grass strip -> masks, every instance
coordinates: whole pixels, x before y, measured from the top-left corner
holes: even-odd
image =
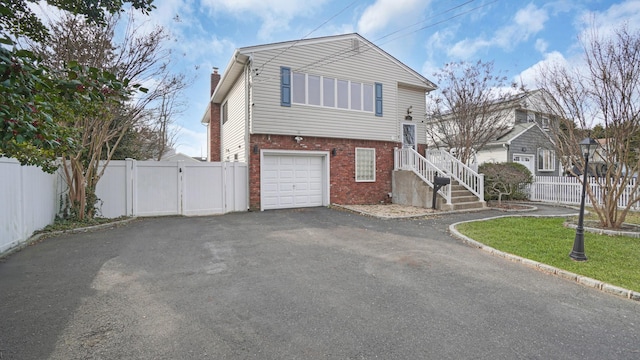
[[[621,236],[607,236],[585,232],[585,252],[589,261],[581,262],[574,261],[568,256],[572,249],[575,234],[575,230],[563,227],[564,218],[557,218],[507,217],[485,221],[467,223],[459,225],[457,229],[463,234],[475,240],[499,250],[543,263],[581,275],[587,276],[614,285],[640,292],[640,239]]]

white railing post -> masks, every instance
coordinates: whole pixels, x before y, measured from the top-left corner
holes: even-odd
[[[461,185],[463,186],[473,194],[478,197],[479,201],[484,201],[483,177],[471,168],[447,152],[441,149],[437,149],[433,150],[426,150],[425,157],[446,175],[457,181]]]
[[[401,149],[395,149],[395,159],[394,168],[397,170],[408,170],[412,171],[432,188],[434,188],[433,180],[439,172],[446,173],[445,171],[441,171],[438,167],[426,158],[411,148],[403,148]],[[437,192],[445,198],[447,204],[451,204],[451,186],[447,186],[445,190],[441,189]]]

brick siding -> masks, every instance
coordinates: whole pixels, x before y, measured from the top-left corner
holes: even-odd
[[[369,204],[390,203],[391,199],[388,194],[392,192],[392,173],[394,166],[394,148],[402,146],[396,142],[394,142],[309,137],[305,136],[299,145],[292,136],[284,135],[259,135],[250,136],[249,182],[250,200],[250,208],[254,210],[260,210],[260,153],[253,153],[254,146],[261,150],[270,149],[308,151],[329,151],[330,175],[330,203],[343,204]],[[355,147],[376,148],[376,182],[355,182]],[[424,145],[420,145],[419,150],[424,154]],[[330,154],[335,147],[336,157]]]

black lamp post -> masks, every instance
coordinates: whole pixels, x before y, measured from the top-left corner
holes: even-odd
[[[586,193],[588,170],[588,163],[591,152],[591,146],[598,144],[594,139],[587,137],[580,142],[580,147],[584,157],[583,184],[579,217],[577,228],[572,251],[569,255],[574,261],[586,261],[587,259],[584,249],[584,229],[583,225],[584,221],[585,201]],[[596,151],[594,146],[592,151]]]

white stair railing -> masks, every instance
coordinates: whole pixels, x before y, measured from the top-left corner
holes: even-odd
[[[407,170],[412,171],[432,188],[434,188],[433,182],[436,176],[448,175],[447,174],[413,149],[411,148],[396,148],[394,152],[394,164],[395,170]],[[441,188],[438,192],[446,201],[446,204],[451,204],[451,186],[446,186]]]
[[[431,150],[427,150],[424,157],[431,163],[451,178],[457,180],[459,184],[463,186],[477,197],[480,201],[484,201],[484,175],[478,173],[474,170],[457,159],[446,151],[439,149],[435,149]]]

